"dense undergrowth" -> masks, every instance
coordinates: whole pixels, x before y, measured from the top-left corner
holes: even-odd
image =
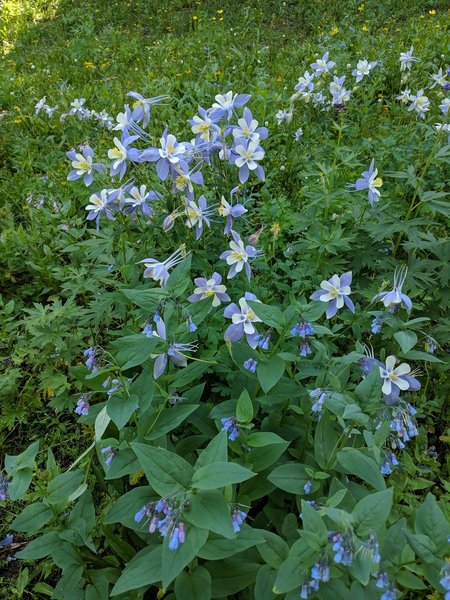
[[[449,280],[449,65],[446,3],[357,2],[86,2],[28,0],[20,4],[5,1],[0,9],[3,54],[0,76],[1,281],[1,454],[6,456],[0,481],[3,539],[0,558],[7,568],[0,584],[9,598],[206,598],[439,598],[450,588],[448,502],[450,491],[447,453],[450,436],[448,408]]]

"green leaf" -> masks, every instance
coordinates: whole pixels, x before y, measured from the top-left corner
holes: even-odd
[[[232,558],[217,562],[209,562],[206,566],[212,578],[212,598],[226,598],[234,595],[250,586],[255,582],[257,574],[261,566],[260,563],[248,562],[246,560],[237,558]]]
[[[195,527],[186,527],[186,533],[185,542],[181,544],[176,550],[169,550],[169,535],[164,539],[162,553],[162,587],[167,589],[170,584],[184,568],[187,565],[197,556],[199,550],[205,543],[208,537],[208,530]]]
[[[285,594],[298,587],[304,582],[307,573],[306,566],[300,557],[291,557],[284,561],[278,571],[273,590],[275,594]]]
[[[228,450],[227,431],[221,431],[213,438],[202,452],[196,462],[195,467],[197,469],[215,462],[227,462],[228,458]]]
[[[280,308],[276,306],[272,306],[266,305],[256,301],[247,301],[249,306],[258,317],[266,324],[271,327],[274,327],[277,331],[281,331],[285,326],[285,319],[283,314]]]
[[[194,470],[189,463],[179,456],[174,453],[164,449],[139,443],[132,443],[131,445],[149,482],[157,493],[163,496],[170,494],[178,490],[188,489]]]
[[[141,469],[140,464],[136,457],[135,453],[129,448],[124,448],[119,451],[110,465],[106,474],[105,475],[105,480],[113,480],[128,474],[135,473]]]
[[[106,405],[107,413],[120,431],[125,426],[138,405],[138,397],[134,395],[127,396],[125,395],[119,395],[115,394],[109,398]]]
[[[437,552],[436,546],[433,542],[427,535],[419,534],[413,534],[405,529],[404,533],[409,544],[418,557],[426,563],[431,564],[440,564],[439,560],[436,556]]]
[[[210,368],[210,365],[202,362],[195,361],[183,368],[179,368],[170,375],[170,389],[175,390],[179,390],[199,379],[206,369]]]
[[[352,516],[356,524],[358,532],[362,534],[366,533],[371,529],[376,531],[383,527],[389,515],[392,506],[393,496],[393,488],[378,492],[372,493],[366,496],[359,501],[352,512]]]
[[[152,547],[147,547],[138,552],[125,567],[111,592],[111,597],[155,583],[161,580],[162,574],[162,546],[158,545],[156,548]]]
[[[418,351],[414,351],[416,350],[412,351],[409,351],[406,358],[409,360],[417,360],[421,361],[439,363],[443,363],[443,361],[432,354],[426,352]]]
[[[257,475],[249,470],[235,463],[223,462],[216,462],[212,464],[206,465],[195,471],[192,480],[192,487],[199,489],[214,489],[241,482]]]
[[[110,343],[116,351],[115,356],[117,363],[121,366],[121,370],[124,371],[135,366],[143,364],[150,356],[154,351],[158,343],[158,337],[148,337],[142,334],[133,334],[122,337]]]
[[[176,298],[182,296],[187,288],[191,284],[190,271],[191,269],[192,255],[189,254],[180,264],[176,266],[171,273],[165,286],[165,290]]]
[[[151,313],[155,311],[162,298],[168,296],[167,290],[163,288],[139,288],[135,289],[121,289],[119,292],[138,306],[144,309],[146,313]]]
[[[262,534],[264,538],[264,542],[256,546],[266,564],[275,569],[278,569],[284,561],[288,558],[289,548],[286,542],[279,536],[269,531],[264,531]]]
[[[212,489],[208,490],[202,490],[195,494],[192,494],[189,499],[188,508],[183,513],[185,520],[200,528],[207,529],[222,535],[227,538],[235,537],[232,525],[232,521],[229,507],[222,494],[219,490]]]
[[[328,414],[324,413],[317,424],[314,439],[314,455],[317,462],[321,469],[328,469],[333,467],[335,461],[334,456],[335,449],[339,438],[338,434],[334,427],[333,423]]]
[[[310,478],[306,472],[305,466],[297,463],[288,463],[276,467],[266,478],[280,489],[295,494],[304,494],[304,486]]]
[[[376,462],[371,457],[367,456],[360,450],[353,448],[344,448],[338,452],[337,458],[339,465],[343,468],[343,472],[348,474],[355,475],[364,481],[368,483],[377,490],[384,490],[386,487],[385,481]]]
[[[276,434],[272,432],[256,432],[250,434],[247,440],[248,447],[256,448],[263,447],[275,444],[284,444],[288,443]]]
[[[194,412],[199,406],[198,404],[191,404],[187,405],[176,405],[155,414],[155,418],[149,425],[149,432],[145,436],[146,439],[151,440],[156,440],[177,427],[186,420],[188,416]]]
[[[97,416],[95,420],[95,441],[97,442],[101,440],[103,434],[106,430],[111,420],[107,412],[106,406],[104,406]]]
[[[262,600],[275,600],[276,596],[272,591],[275,581],[277,572],[267,565],[262,565],[258,572],[256,579],[254,595],[255,599]]]
[[[450,534],[450,524],[439,506],[433,494],[429,493],[426,497],[425,501],[420,505],[416,513],[415,526],[415,532],[421,534],[429,536],[442,554],[446,553],[448,549],[448,537]]]
[[[394,338],[397,340],[403,353],[407,353],[410,350],[416,345],[417,341],[417,334],[412,331],[399,331],[394,334]]]
[[[243,524],[239,533],[231,539],[225,539],[217,534],[211,533],[206,543],[199,551],[198,556],[203,559],[216,561],[231,557],[238,553],[263,542],[264,540],[262,531],[253,529],[247,525]]]
[[[39,449],[39,441],[36,441],[27,447],[25,451],[18,455],[5,455],[5,469],[8,474],[13,474],[17,470],[25,468],[32,469],[34,468],[35,458]]]
[[[236,414],[237,420],[241,423],[247,424],[251,422],[253,418],[253,406],[248,390],[244,389],[239,398],[237,404],[236,410]]]
[[[16,553],[16,556],[21,559],[30,560],[40,559],[49,555],[55,550],[60,542],[58,532],[54,531],[39,537],[32,541],[22,550]]]
[[[198,566],[189,572],[183,571],[179,574],[175,581],[174,591],[177,600],[210,600],[211,596],[211,575],[205,567],[201,566]]]
[[[358,385],[355,390],[356,395],[360,401],[361,406],[364,408],[379,404],[382,394],[381,390],[382,384],[379,374],[379,369],[376,365],[363,380]]]
[[[301,503],[302,511],[302,521],[304,530],[318,535],[323,544],[327,539],[328,534],[328,530],[321,517],[316,509],[309,505],[306,501],[302,499]]]
[[[53,515],[48,505],[41,503],[35,503],[25,507],[21,514],[14,519],[11,525],[11,528],[16,531],[25,532],[31,534],[41,529],[44,525],[50,521]]]
[[[138,530],[143,530],[143,525],[135,522],[134,514],[150,501],[151,497],[155,495],[153,489],[149,486],[140,486],[126,493],[113,503],[109,511],[104,518],[104,523],[109,524],[120,523],[131,529]]]
[[[67,503],[69,498],[77,489],[80,485],[84,477],[84,473],[81,469],[60,474],[48,484],[47,491],[48,495],[46,499],[49,504],[54,504]]]
[[[274,356],[266,361],[258,361],[257,374],[260,385],[264,392],[267,393],[273,388],[283,375],[285,368],[285,361],[278,356]]]
[[[9,488],[9,496],[11,500],[18,500],[25,494],[28,489],[32,479],[32,474],[33,472],[31,468],[22,468],[15,470]]]

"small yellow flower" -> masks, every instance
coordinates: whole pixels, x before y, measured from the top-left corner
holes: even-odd
[[[331,35],[335,35],[339,32],[339,28],[336,26],[334,26],[331,30]]]
[[[270,231],[274,237],[278,237],[281,231],[281,227],[280,227],[279,223],[275,222],[271,225]]]
[[[87,69],[94,69],[97,67],[93,63],[89,61],[85,61],[84,63],[84,67]]]
[[[363,25],[361,29],[362,29],[362,31],[366,32],[368,31],[368,27],[365,25]]]
[[[220,10],[217,10],[218,15],[219,14],[223,14],[224,10],[222,9],[218,9]]]
[[[194,20],[198,20],[198,16],[195,15],[191,18]]]
[[[358,8],[358,11],[362,12],[363,11],[364,11],[365,6],[363,2]]]
[[[432,9],[428,11],[430,15],[434,15],[436,14],[436,10],[434,9]]]

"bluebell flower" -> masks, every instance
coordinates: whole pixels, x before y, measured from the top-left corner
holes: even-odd
[[[258,362],[254,359],[253,358],[249,358],[243,363],[243,367],[247,370],[255,374],[257,366]]]
[[[232,517],[232,524],[234,532],[234,533],[238,533],[240,531],[240,527],[246,518],[248,514],[243,511],[239,510],[237,506],[232,512],[231,519]]]
[[[90,186],[93,180],[93,171],[101,172],[105,172],[105,167],[99,163],[93,162],[94,152],[89,146],[85,146],[80,154],[73,150],[66,153],[67,157],[71,160],[73,169],[69,174],[67,178],[70,181],[76,180],[82,177],[86,186]]]
[[[353,547],[351,535],[347,531],[343,534],[337,533],[332,538],[333,546],[332,548],[335,553],[333,558],[336,563],[341,565],[347,566],[351,565],[353,560]]]
[[[12,544],[13,544],[13,535],[11,534],[7,534],[5,538],[1,540],[0,541],[0,547],[6,547]]]
[[[258,346],[258,333],[254,324],[262,321],[247,304],[247,300],[259,302],[255,295],[247,291],[242,299],[239,300],[239,306],[233,303],[226,307],[224,311],[224,317],[232,319],[232,323],[227,329],[224,335],[224,340],[232,342],[237,342],[245,335],[248,343],[253,350]]]
[[[376,584],[375,584],[377,588],[381,588],[388,587],[389,585],[389,580],[387,575],[383,570],[376,574],[375,573],[376,580]]]
[[[304,338],[309,335],[312,335],[316,333],[312,324],[306,321],[302,321],[298,323],[291,329],[290,334],[298,336]]]
[[[384,315],[377,315],[373,320],[371,326],[371,330],[373,334],[377,334],[381,332],[382,326],[383,323],[385,318]]]
[[[234,277],[244,269],[247,277],[250,281],[251,275],[251,268],[249,263],[249,259],[256,257],[258,252],[253,245],[249,244],[246,246],[238,233],[231,229],[231,232],[233,239],[229,244],[230,250],[224,252],[220,255],[220,259],[225,260],[230,267],[230,269],[227,278],[230,279]]]
[[[324,390],[320,388],[318,388],[309,392],[310,397],[315,399],[315,401],[312,406],[311,410],[316,413],[321,412],[326,398],[326,394]]]
[[[384,475],[388,475],[392,474],[392,467],[398,466],[398,461],[394,453],[390,452],[385,455],[385,459],[380,469],[381,473]]]
[[[263,350],[267,351],[269,349],[270,337],[270,332],[262,334],[258,334],[256,338],[257,342],[257,346]]]
[[[311,481],[307,481],[303,487],[305,494],[309,494],[311,490]]]
[[[330,566],[328,560],[322,558],[312,566],[311,571],[311,579],[321,582],[328,582],[330,577]]]
[[[396,590],[392,587],[391,587],[383,593],[380,598],[380,600],[395,600],[396,598]]]
[[[228,417],[223,419],[222,417],[221,422],[223,426],[221,431],[227,431],[230,441],[234,441],[240,434],[240,429],[237,424],[236,417]]]
[[[91,372],[96,373],[94,372],[98,371],[97,352],[98,348],[95,346],[85,349],[83,353],[83,354],[87,359],[85,362],[85,364]]]
[[[441,575],[440,583],[446,592],[445,600],[446,599],[447,600],[447,596],[450,592],[450,561],[448,560],[447,559],[440,573]]]
[[[225,293],[227,288],[222,283],[222,279],[221,275],[215,272],[210,279],[202,278],[195,278],[194,281],[196,287],[193,294],[188,297],[189,302],[196,302],[208,298],[212,298],[212,306],[215,307],[219,306],[221,302],[225,302],[230,300],[229,295]]]
[[[425,340],[425,344],[424,344],[426,352],[433,354],[435,351],[437,347],[436,341],[432,338],[430,336],[426,336]]]
[[[299,351],[300,356],[305,357],[312,353],[309,343],[307,341],[304,341],[300,344]]]
[[[363,543],[362,547],[371,557],[374,562],[378,564],[381,560],[381,558],[379,550],[379,546],[377,538],[375,534],[371,533],[367,541]]]
[[[88,415],[90,406],[89,400],[88,396],[83,394],[79,399],[77,402],[76,408],[74,410],[75,413],[81,416],[85,416]]]
[[[390,425],[391,431],[395,432],[399,438],[403,440],[403,442],[408,442],[412,437],[416,437],[419,433],[415,419],[410,418],[416,414],[416,410],[409,404],[403,403],[406,407],[406,409],[400,404],[393,409],[393,419]]]
[[[329,303],[328,304],[325,317],[330,318],[336,315],[337,311],[344,306],[344,303],[353,314],[355,310],[355,308],[352,301],[348,296],[352,293],[350,287],[352,279],[352,272],[347,272],[340,276],[336,274],[327,281],[322,281],[320,285],[322,289],[315,292],[310,296],[311,299]]]
[[[112,447],[113,446],[109,446],[101,449],[101,455],[102,453],[105,457],[105,465],[110,465],[117,454],[117,450]]]
[[[193,321],[191,316],[188,316],[187,319],[188,331],[192,333],[196,331],[198,329],[197,325]]]
[[[143,334],[147,337],[152,337],[153,335],[153,328],[151,324],[152,323],[146,323],[142,331],[142,335]]]
[[[5,501],[9,496],[9,490],[10,484],[9,480],[1,475],[0,476],[0,501]]]
[[[185,541],[185,535],[184,524],[181,522],[179,522],[178,525],[173,528],[170,535],[168,547],[171,550],[176,550],[179,546],[179,545]]]
[[[356,189],[354,190],[361,191],[367,189],[368,191],[368,199],[371,206],[373,207],[375,203],[379,201],[381,195],[379,189],[383,185],[383,181],[378,175],[378,170],[374,166],[374,159],[372,159],[368,171],[364,171],[361,178],[358,178],[354,184],[350,184],[347,186]]]

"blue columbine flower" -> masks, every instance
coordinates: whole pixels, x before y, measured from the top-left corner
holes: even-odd
[[[227,418],[221,418],[221,422],[223,426],[221,431],[227,431],[230,441],[234,441],[240,434],[240,429],[237,424],[236,417],[229,417]]]
[[[179,248],[166,259],[161,262],[153,258],[146,258],[138,262],[145,264],[144,265],[146,268],[144,272],[144,278],[150,278],[160,283],[161,287],[165,286],[169,277],[169,270],[181,262],[186,256],[184,245]]]
[[[233,94],[231,90],[224,95],[217,94],[215,97],[216,102],[213,103],[211,112],[209,116],[214,120],[220,119],[225,116],[229,122],[234,112],[235,108],[241,107],[245,105],[251,97],[251,95],[245,94]]]
[[[264,171],[260,165],[256,162],[263,159],[265,154],[264,150],[259,144],[259,138],[255,140],[251,141],[247,139],[236,138],[232,150],[231,161],[239,168],[239,179],[242,184],[247,181],[251,172],[253,172],[259,180],[264,181],[265,177]]]
[[[175,366],[183,367],[187,365],[187,358],[184,353],[194,351],[197,347],[195,343],[185,343],[171,342],[166,351],[156,356],[153,374],[155,379],[157,379],[164,373],[169,359]],[[159,316],[157,322],[155,319],[157,332],[153,334],[156,335],[166,342],[167,338],[166,326],[164,320]]]
[[[353,188],[358,191],[361,191],[367,189],[368,191],[368,199],[371,206],[373,207],[375,203],[379,201],[380,197],[380,193],[378,189],[383,183],[382,179],[378,175],[378,170],[374,168],[374,160],[373,158],[370,165],[368,171],[363,172],[361,177],[353,184],[349,184],[348,188],[349,187]]]
[[[208,218],[212,213],[213,209],[207,207],[207,202],[205,196],[201,195],[197,204],[192,200],[186,200],[185,211],[187,218],[185,225],[189,228],[195,228],[196,234],[196,240],[200,239],[203,232],[204,223],[208,227],[210,227],[210,222]]]
[[[246,518],[248,514],[243,511],[239,510],[240,509],[236,506],[231,515],[234,533],[238,533],[240,531],[240,527]]]
[[[226,217],[226,224],[223,232],[227,235],[230,233],[233,227],[233,221],[248,212],[244,205],[239,203],[233,205],[233,197],[236,192],[239,192],[239,187],[237,186],[231,190],[230,195],[230,202],[225,200],[223,195],[221,199],[221,203],[218,208],[218,212],[222,217]]]
[[[83,177],[85,185],[87,186],[91,185],[93,178],[93,171],[102,172],[106,170],[104,166],[99,163],[93,162],[94,152],[89,146],[85,146],[82,150],[82,154],[78,153],[74,150],[66,153],[66,155],[72,162],[73,169],[69,174],[67,178],[70,181],[76,180]]]
[[[237,342],[245,335],[248,343],[253,350],[258,346],[258,333],[254,324],[262,321],[247,304],[247,300],[259,302],[255,295],[247,291],[242,299],[239,300],[239,306],[233,303],[226,307],[224,311],[224,316],[231,319],[232,323],[225,332],[224,339],[231,342]]]
[[[87,220],[95,220],[97,231],[99,228],[100,217],[104,214],[108,220],[114,220],[114,218],[111,205],[113,198],[111,191],[104,189],[99,192],[92,194],[89,199],[89,203],[84,209],[88,211]]]
[[[257,366],[258,362],[254,359],[253,358],[249,358],[243,363],[243,367],[247,370],[253,373],[255,373]]]
[[[321,59],[317,59],[315,62],[310,64],[311,68],[315,70],[315,76],[318,77],[325,73],[329,73],[334,66],[335,66],[335,62],[329,60],[329,53],[327,50]]]
[[[256,257],[259,252],[250,244],[246,246],[238,233],[231,229],[231,234],[233,239],[229,244],[230,250],[224,252],[220,255],[220,259],[225,260],[230,269],[227,278],[230,279],[234,277],[244,269],[247,279],[250,280],[251,276],[251,268],[249,263],[249,259]]]
[[[403,305],[409,312],[412,308],[412,301],[407,295],[402,292],[402,288],[406,278],[408,270],[406,266],[401,266],[400,268],[396,268],[394,272],[394,285],[392,290],[388,292],[381,292],[377,294],[372,298],[372,302],[378,299],[382,300],[386,308],[399,305]]]
[[[195,278],[194,281],[196,287],[193,294],[188,297],[189,302],[196,302],[208,298],[212,298],[212,306],[215,307],[219,306],[221,302],[225,302],[230,300],[229,295],[225,293],[226,291],[226,286],[222,284],[222,279],[221,275],[214,271],[210,279],[202,278]]]
[[[347,272],[340,276],[336,274],[327,281],[322,281],[320,285],[322,289],[315,292],[310,296],[311,299],[329,303],[328,304],[325,317],[330,318],[336,315],[337,311],[344,306],[344,303],[353,314],[355,310],[355,308],[352,301],[348,296],[352,293],[350,287],[352,279],[352,272]]]

